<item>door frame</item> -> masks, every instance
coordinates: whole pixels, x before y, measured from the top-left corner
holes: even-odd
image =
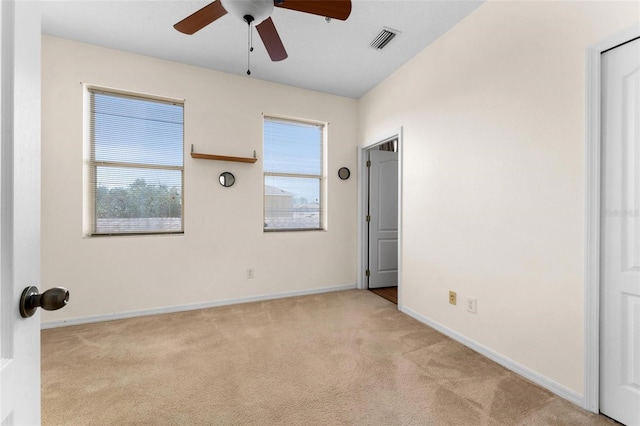
[[[357,289],[367,289],[366,277],[365,273],[368,255],[366,209],[368,198],[367,171],[366,163],[368,150],[391,140],[397,139],[398,163],[398,266],[398,309],[402,310],[403,305],[402,292],[402,208],[403,145],[403,128],[401,127],[388,133],[384,134],[358,146],[358,204],[357,208],[358,220],[358,232]]]
[[[600,240],[601,202],[600,198],[601,182],[601,54],[606,51],[639,37],[640,37],[640,24],[636,24],[623,31],[589,46],[586,51],[586,69],[585,154],[585,263],[584,307],[585,325],[584,352],[584,383],[583,408],[595,413],[599,413],[600,333]]]

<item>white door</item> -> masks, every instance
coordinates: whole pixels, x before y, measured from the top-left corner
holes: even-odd
[[[40,77],[40,2],[1,0],[0,5],[0,134],[1,140],[0,163],[0,425],[28,425],[40,423],[40,320],[39,313],[28,319],[21,318],[19,311],[19,299],[24,288],[31,285],[38,285],[40,270]]]
[[[369,277],[368,284],[369,288],[376,288],[397,286],[398,280],[398,152],[382,151],[374,149],[369,151],[369,226]]]
[[[601,275],[600,412],[626,425],[640,425],[640,40],[633,41],[602,54],[602,206]]]

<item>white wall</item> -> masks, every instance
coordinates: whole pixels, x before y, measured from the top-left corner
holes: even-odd
[[[42,288],[65,285],[71,292],[70,304],[64,310],[43,314],[43,324],[54,322],[184,305],[353,285],[356,279],[356,180],[340,181],[336,175],[340,166],[356,169],[357,119],[355,100],[313,92],[107,49],[44,35],[42,50]],[[185,234],[178,236],[101,237],[93,238],[83,236],[83,91],[81,82],[124,90],[185,99]],[[262,233],[262,113],[328,121],[328,228],[327,232]],[[191,143],[198,152],[235,156],[251,156],[256,149],[259,161],[253,165],[192,159],[188,154]],[[222,171],[231,171],[237,178],[232,188],[222,188],[217,179]],[[246,279],[246,268],[255,268],[255,279]]]
[[[489,1],[359,101],[359,122],[363,140],[370,140],[402,125],[404,129],[403,276],[402,302],[408,311],[437,323],[537,373],[579,397],[583,393],[584,181],[585,49],[590,45],[637,22],[640,16],[639,2],[509,2]],[[463,300],[468,296],[477,298],[477,315],[465,312]],[[458,306],[448,305],[448,290],[458,291]]]

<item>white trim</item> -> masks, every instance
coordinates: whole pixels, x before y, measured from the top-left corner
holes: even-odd
[[[403,223],[402,219],[403,193],[403,154],[404,150],[403,139],[403,128],[401,127],[381,137],[373,139],[363,144],[358,147],[358,203],[357,207],[358,221],[357,244],[358,248],[357,263],[357,289],[366,289],[365,276],[365,260],[368,254],[365,242],[365,237],[367,229],[367,223],[365,219],[365,207],[367,200],[367,191],[366,182],[367,178],[366,161],[367,150],[373,147],[397,138],[398,160],[398,259],[398,309],[402,310],[403,305],[402,292],[402,255]]]
[[[124,312],[63,320],[46,322],[41,324],[41,329],[46,329],[76,325],[131,318],[154,315],[172,313],[211,308],[230,305],[293,297],[356,289],[356,284],[339,286],[318,288],[305,290],[277,293],[259,296],[253,296],[230,299],[165,307]]]
[[[600,139],[601,93],[600,85],[601,75],[601,56],[602,52],[635,38],[640,37],[640,24],[637,24],[615,35],[588,47],[586,51],[586,73],[585,150],[585,286],[584,314],[585,318],[584,363],[584,387],[583,408],[595,413],[599,413],[599,351],[600,303],[600,189],[601,143]]]
[[[584,309],[585,325],[584,356],[584,408],[595,413],[599,411],[599,280],[600,213],[600,101],[600,51],[588,49],[586,55],[587,66],[586,75],[586,123],[585,134],[586,138],[585,157],[585,260],[585,305]]]
[[[523,377],[565,399],[573,403],[581,406],[583,402],[583,397],[578,393],[512,360],[497,352],[446,327],[439,323],[421,315],[414,311],[408,308],[402,308],[402,312],[427,325],[497,363]]]
[[[174,104],[185,105],[185,99],[181,98],[176,98],[143,92],[139,92],[106,86],[97,85],[89,83],[81,82],[79,83],[83,86],[83,90],[90,92],[97,92],[132,97],[137,99],[152,100]]]

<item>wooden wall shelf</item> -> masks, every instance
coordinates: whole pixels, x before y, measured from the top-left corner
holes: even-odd
[[[192,144],[191,149],[191,158],[201,159],[223,161],[239,162],[248,163],[255,163],[257,160],[254,150],[254,154],[253,158],[249,157],[240,157],[228,156],[209,154],[198,153],[194,152],[194,148]]]

